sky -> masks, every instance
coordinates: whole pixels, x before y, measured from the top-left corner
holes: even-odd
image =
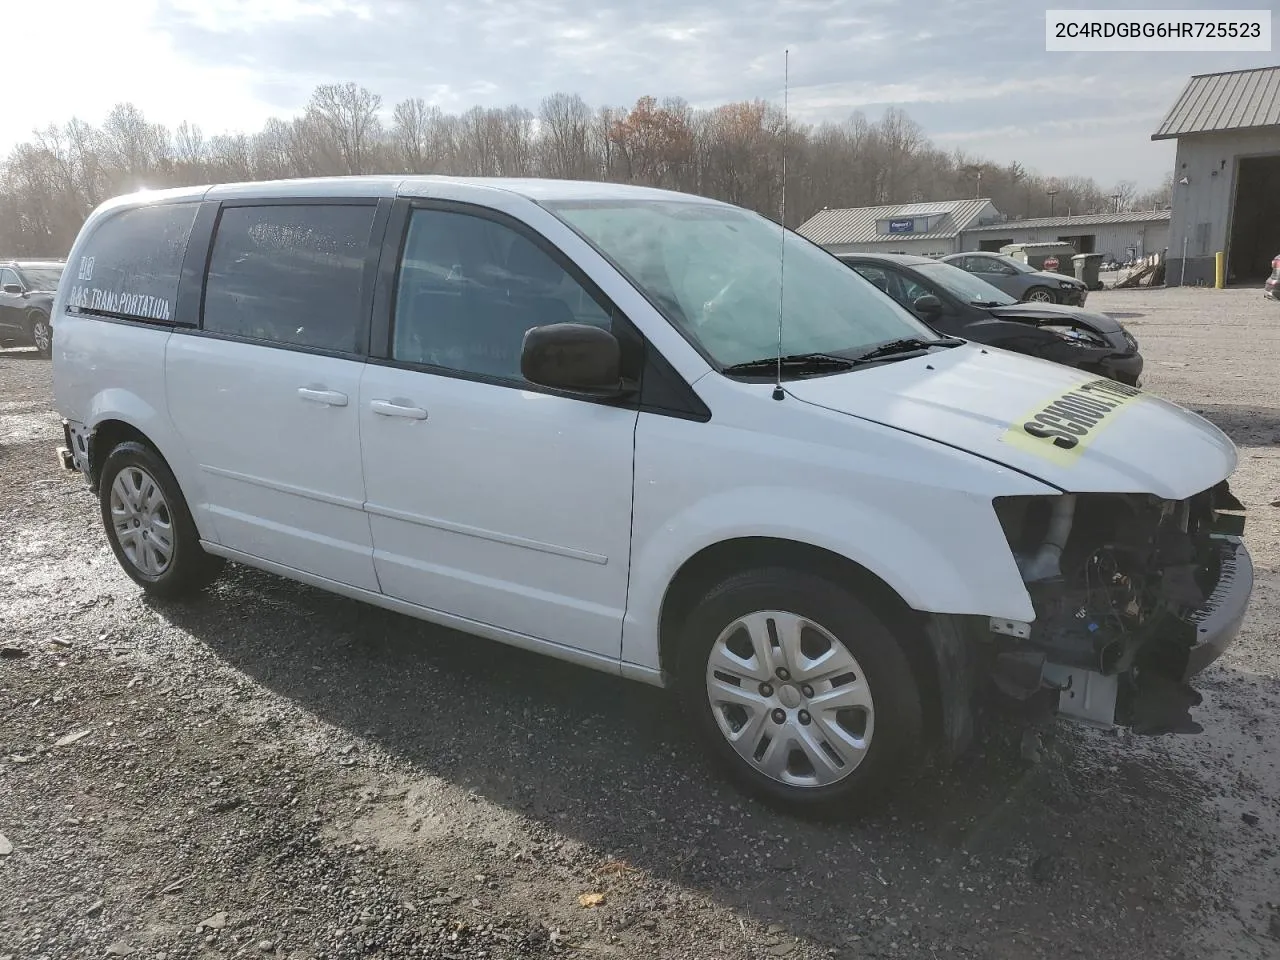
[[[5,74],[38,80],[12,86],[0,124],[0,152],[30,137],[32,129],[78,117],[97,125],[117,102],[132,101],[155,123],[197,123],[205,134],[256,131],[269,116],[294,117],[319,83],[356,81],[382,96],[386,110],[405,97],[420,96],[450,112],[516,103],[536,111],[541,98],[555,92],[580,93],[591,105],[629,105],[642,95],[683,97],[696,108],[758,97],[782,103],[784,50],[790,50],[790,113],[800,121],[842,121],[858,109],[875,119],[890,105],[903,108],[938,146],[1024,166],[1044,174],[1093,176],[1105,187],[1123,179],[1154,187],[1173,167],[1174,147],[1149,138],[1191,74],[1280,64],[1278,53],[1046,53],[1043,6],[1020,0],[510,0],[45,0],[31,9],[31,19],[45,22],[26,42],[5,44]],[[1125,8],[1217,8],[1223,1],[1130,3]],[[1271,9],[1277,22],[1280,0],[1239,0],[1231,6]],[[1056,1],[1055,9],[1108,7]]]

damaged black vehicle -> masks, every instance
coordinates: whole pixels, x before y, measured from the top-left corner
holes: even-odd
[[[940,333],[1056,362],[1138,387],[1144,362],[1135,339],[1118,321],[1104,314],[1064,305],[1022,302],[974,275],[947,263],[925,257],[896,254],[857,253],[840,255],[840,259]]]
[[[1137,733],[1200,733],[1189,711],[1202,700],[1189,681],[1222,653],[1239,631],[1253,585],[1252,563],[1241,539],[1244,526],[1243,507],[1224,482],[1185,500],[1167,500],[1151,495],[1098,493],[996,499],[995,507],[1037,614],[1030,624],[992,621],[986,671],[1000,691],[1023,701],[1038,697],[1063,716],[1101,727],[1125,726]]]

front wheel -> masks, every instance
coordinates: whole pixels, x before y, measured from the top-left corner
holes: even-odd
[[[1050,303],[1057,303],[1057,297],[1055,293],[1047,287],[1038,286],[1030,289],[1026,294],[1024,299],[1029,302]]]
[[[199,543],[199,536],[176,480],[164,461],[149,446],[132,441],[118,444],[108,455],[100,476],[100,505],[105,530],[115,556],[127,575],[152,595],[173,599],[196,591],[215,579],[224,561],[205,552]]]
[[[713,758],[748,792],[789,809],[827,814],[851,811],[883,797],[920,754],[923,722],[919,688],[902,644],[882,619],[853,593],[827,580],[786,569],[760,569],[730,578],[711,590],[686,623],[680,672],[682,699]]]
[[[28,327],[29,336],[40,357],[47,359],[51,357],[52,347],[52,332],[49,319],[42,314],[34,313],[30,316]]]

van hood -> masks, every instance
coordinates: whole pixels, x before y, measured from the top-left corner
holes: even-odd
[[[1065,366],[990,347],[967,344],[921,356],[829,376],[792,381],[785,386],[797,400],[939,441],[1004,465],[1069,492],[1150,493],[1165,499],[1182,500],[1209,488],[1231,475],[1237,464],[1237,451],[1229,438],[1207,420],[1151,394]]]

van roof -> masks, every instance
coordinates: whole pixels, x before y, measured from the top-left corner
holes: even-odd
[[[307,178],[231,183],[139,192],[116,198],[112,205],[198,199],[246,199],[274,197],[368,197],[431,196],[433,186],[473,187],[477,192],[491,190],[517,194],[538,203],[578,200],[643,199],[711,203],[719,202],[703,197],[655,188],[605,182],[527,178],[461,177],[438,175],[374,175]]]

